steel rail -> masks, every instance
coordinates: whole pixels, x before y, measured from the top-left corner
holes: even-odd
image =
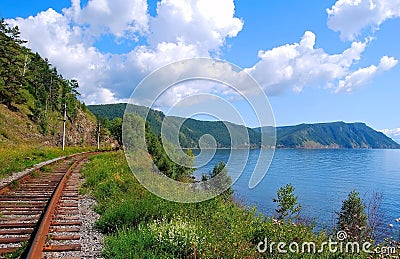
[[[58,202],[66,182],[72,171],[86,156],[84,156],[73,163],[64,175],[54,191],[52,196],[48,204],[42,217],[39,221],[39,226],[34,237],[29,249],[27,256],[28,259],[34,259],[41,258],[46,241],[49,230],[56,206]]]
[[[64,210],[69,210],[74,207],[72,215],[77,213],[78,199],[78,170],[83,160],[87,159],[88,155],[100,153],[102,151],[89,151],[62,157],[43,162],[29,169],[22,171],[26,173],[9,183],[0,187],[0,214],[5,216],[0,218],[0,258],[8,253],[12,253],[18,248],[11,244],[26,242],[26,246],[20,258],[40,258],[49,252],[64,251],[78,251],[82,248],[78,244],[62,245],[53,244],[48,240],[79,240],[79,235],[59,235],[59,233],[63,233],[74,230],[73,232],[79,231],[79,227],[82,223],[77,215],[69,216],[65,216]],[[39,171],[38,177],[30,174],[46,165],[51,165],[51,171]],[[65,231],[59,231],[57,226],[66,226]],[[19,235],[18,237],[8,236],[10,235]],[[59,160],[64,162],[58,164]]]

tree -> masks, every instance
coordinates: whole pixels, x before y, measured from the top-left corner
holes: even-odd
[[[368,224],[368,235],[372,240],[383,239],[387,233],[385,233],[387,229],[385,223],[384,225],[384,221],[385,215],[383,209],[382,211],[382,206],[383,194],[379,192],[373,192],[367,208]]]
[[[13,108],[12,103],[22,103],[26,101],[24,94],[23,81],[24,73],[23,75],[25,64],[25,53],[26,48],[23,48],[19,45],[27,42],[19,38],[20,34],[18,26],[10,27],[2,18],[0,25],[0,103],[5,103],[9,108]]]
[[[301,209],[301,204],[300,206],[297,202],[298,196],[295,196],[294,193],[295,188],[290,184],[286,184],[285,186],[278,189],[277,194],[277,198],[275,199],[274,197],[273,202],[274,202],[278,203],[276,211],[278,214],[278,219],[281,220],[288,219],[290,220],[292,216],[296,214],[297,217]]]
[[[194,155],[190,152],[186,153],[183,157],[182,154],[176,151],[177,148],[173,146],[174,145],[166,140],[166,139],[156,135],[152,130],[150,124],[146,122],[145,125],[145,137],[146,147],[148,152],[151,156],[154,163],[160,172],[169,177],[175,180],[184,182],[193,181],[189,176],[193,171]]]
[[[49,115],[54,112],[59,112],[62,117],[64,110],[64,105],[67,104],[67,113],[68,119],[72,122],[77,118],[79,109],[81,105],[77,98],[79,94],[77,90],[78,86],[77,80],[67,80],[57,73],[57,69],[50,64],[48,59],[43,59],[38,53],[34,53],[22,45],[28,41],[20,39],[20,32],[18,26],[10,27],[3,18],[0,23],[0,104],[6,104],[10,110],[17,110],[16,104],[23,104],[23,107],[30,109],[31,113],[28,113],[29,118],[37,124],[39,131],[43,134],[48,134],[48,127],[53,121]],[[52,134],[55,134],[54,125],[52,125]]]
[[[119,145],[123,146],[122,139],[122,124],[123,122],[121,118],[115,118],[114,120],[110,122],[109,129],[110,132],[113,137],[118,141]]]
[[[359,193],[354,189],[342,203],[341,211],[337,213],[338,215],[337,229],[346,232],[348,239],[356,241],[365,240],[367,236],[367,223],[368,217],[365,211],[366,205],[364,204],[359,196]]]
[[[145,125],[144,119],[138,115],[134,113],[126,113],[123,119],[124,125],[124,135],[123,144],[126,151],[132,152],[135,150],[146,150],[146,145],[144,139],[145,138],[143,129]],[[107,118],[106,118],[104,123],[105,127],[110,127],[111,121],[110,123]]]
[[[233,189],[231,188],[232,182],[231,178],[228,174],[228,170],[226,168],[226,164],[221,161],[215,165],[211,174],[211,178],[219,177],[219,181],[218,179],[216,183],[218,189],[221,190],[225,189],[225,190],[221,195],[223,198],[228,199],[232,197],[233,193]]]
[[[221,192],[221,197],[225,199],[229,199],[232,197],[233,193],[233,189],[231,188],[232,182],[231,178],[228,174],[228,172],[226,168],[226,164],[224,162],[220,161],[219,163],[215,164],[215,165],[212,171],[207,175],[208,174],[203,174],[201,179],[203,183],[204,188],[211,191],[219,193]]]
[[[70,80],[66,80],[64,79],[62,90],[62,104],[66,103],[67,105],[67,115],[71,121],[75,119],[77,115],[78,109],[80,107],[80,103],[77,99],[77,98],[80,94],[77,90],[79,86],[77,81],[74,79]]]

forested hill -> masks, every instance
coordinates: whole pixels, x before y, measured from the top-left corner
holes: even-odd
[[[400,145],[382,133],[374,130],[363,123],[355,123],[334,122],[330,123],[304,124],[276,128],[277,138],[276,146],[279,148],[378,148],[385,149],[400,148]],[[226,148],[231,146],[231,140],[227,129],[223,122],[209,121],[202,121],[191,119],[187,119],[183,125],[179,134],[182,147],[198,147],[198,140],[202,135],[207,134],[214,136],[218,147]],[[261,128],[250,129],[240,125],[228,123],[229,130],[233,131],[234,139],[232,139],[234,147],[241,147],[248,146],[255,147],[260,147],[261,137]],[[100,117],[105,117],[111,120],[115,118],[122,118],[127,104],[109,104],[107,105],[89,105],[87,108]],[[153,130],[157,134],[159,134],[162,122],[165,116],[162,112],[150,109],[147,119]],[[133,105],[129,106],[131,111],[143,117],[148,111],[147,107]],[[264,127],[263,132],[270,132],[274,129],[270,127]],[[249,135],[249,143],[246,142],[245,133],[245,129]],[[169,123],[173,123],[180,118],[170,118]]]
[[[26,42],[21,39],[18,27],[10,27],[2,18],[0,26],[0,144],[4,145],[21,143],[34,144],[59,145],[61,140],[62,124],[65,103],[67,108],[67,145],[90,145],[95,144],[96,119],[77,98],[78,94],[78,81],[65,79],[48,61],[24,46]]]
[[[216,121],[203,121],[192,119],[186,119],[180,130],[179,135],[180,142],[183,147],[192,148],[197,148],[200,137],[206,134],[210,134],[215,138],[217,147],[222,148],[226,148],[231,146],[231,141],[233,146],[238,148],[247,146],[256,147],[260,147],[261,134],[254,130],[238,125],[232,123]],[[155,134],[160,135],[161,130],[161,126],[165,117],[164,113],[142,106],[133,105],[129,105],[129,111],[137,114],[143,118],[148,112],[147,121],[150,125],[152,130]],[[116,118],[122,118],[125,112],[126,104],[109,104],[105,105],[88,105],[87,107],[92,113],[101,118],[107,118],[108,120],[112,120]],[[165,131],[168,139],[173,136],[168,136],[168,134],[173,134],[173,130],[183,118],[175,117],[168,117],[168,121],[165,126],[167,130]],[[207,141],[203,144],[210,146],[213,144]],[[246,138],[247,134],[249,135],[249,139]],[[229,130],[231,133],[232,138],[230,137]]]
[[[100,117],[101,118],[106,118],[110,120],[114,120],[116,118],[123,118],[124,113],[127,105],[126,103],[119,103],[117,104],[107,104],[93,105],[89,105],[87,106],[90,111],[95,115]],[[147,108],[142,106],[138,106],[138,110],[143,107],[143,113],[146,113],[148,109]],[[136,112],[139,113],[140,111]]]
[[[332,123],[302,124],[293,126],[277,127],[277,147],[284,148],[365,148],[388,149],[393,149],[400,148],[400,145],[382,133],[374,130],[363,123],[330,122]]]

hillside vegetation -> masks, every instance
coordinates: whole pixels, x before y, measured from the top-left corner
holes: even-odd
[[[184,122],[179,131],[179,139],[181,146],[188,148],[197,148],[200,137],[206,134],[212,135],[216,140],[217,148],[223,148],[230,147],[232,142],[232,146],[237,147],[244,147],[248,146],[255,147],[260,147],[261,135],[252,129],[247,128],[243,126],[227,122],[215,121],[201,121],[193,119],[187,119]],[[147,122],[151,127],[152,131],[157,135],[160,135],[163,121],[165,123],[163,132],[167,139],[171,139],[179,126],[183,118],[175,117],[167,117],[167,120],[165,121],[166,116],[160,111],[153,110],[143,106],[133,105],[129,105],[128,108],[127,113],[133,113],[137,114],[143,118],[147,116]],[[120,104],[94,105],[89,105],[88,108],[91,112],[97,116],[111,120],[123,117],[127,104],[122,103]],[[204,143],[209,146],[212,146],[212,143]],[[248,133],[250,139],[245,139]]]
[[[232,146],[233,148],[248,147],[257,148],[261,146],[261,139],[264,135],[264,140],[271,139],[275,131],[277,136],[276,147],[281,148],[376,148],[385,149],[400,148],[400,145],[382,133],[374,130],[363,123],[350,123],[340,122],[309,124],[303,124],[292,126],[279,127],[247,128],[243,126],[227,122],[215,121],[203,121],[192,119],[184,119],[176,117],[167,117],[166,128],[166,137],[170,139],[169,133],[174,132],[172,129],[178,125],[180,121],[185,120],[180,129],[179,134],[180,146],[188,148],[198,148],[199,138],[206,134],[212,135],[215,139],[219,148],[228,148]],[[134,105],[129,105],[129,112],[133,112],[143,117],[147,116],[147,121],[151,126],[155,134],[159,135],[161,130],[161,125],[166,117],[162,112],[153,110],[146,107]],[[121,103],[122,104],[90,105],[87,108],[100,117],[107,118],[110,120],[123,117],[125,109],[128,105]],[[267,141],[263,143],[269,148],[273,143]],[[246,139],[246,130],[250,139]]]
[[[362,148],[385,149],[395,149],[400,148],[400,145],[382,133],[374,130],[363,123],[330,122],[332,123],[302,124],[293,126],[277,127],[277,147],[290,148]]]
[[[52,66],[47,59],[43,58],[38,54],[23,46],[26,42],[20,36],[18,27],[11,27],[2,19],[0,25],[0,147],[10,146],[27,145],[57,146],[61,145],[64,108],[65,106],[67,117],[66,128],[67,132],[66,139],[66,145],[93,146],[96,142],[96,119],[78,99],[78,82],[73,79],[66,79],[58,73],[57,68]]]
[[[23,46],[27,42],[19,38],[19,27],[11,27],[2,19],[0,23],[0,166],[0,178],[46,160],[91,149],[96,145],[96,134],[97,122],[95,117],[78,98],[78,82],[73,79],[65,79],[49,62],[38,54]],[[64,107],[66,107],[67,116],[66,123],[66,147],[64,151],[61,149],[62,139]]]

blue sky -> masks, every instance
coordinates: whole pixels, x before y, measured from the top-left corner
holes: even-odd
[[[213,57],[231,62],[241,67],[258,81],[269,98],[277,125],[334,121],[364,122],[376,129],[382,130],[395,139],[400,139],[399,99],[400,95],[400,47],[400,0],[340,0],[336,1],[292,0],[271,1],[225,0],[165,0],[161,1],[125,0],[54,1],[46,0],[1,0],[0,13],[11,25],[19,25],[22,37],[29,41],[28,47],[46,57],[65,77],[78,79],[83,101],[89,104],[126,101],[137,83],[154,70],[173,61],[195,57]],[[164,99],[163,106],[170,107],[181,98],[208,91],[217,92],[218,96],[225,95],[214,86],[189,85],[179,87],[180,94]],[[250,121],[248,126],[256,126],[255,121]],[[238,109],[242,106],[239,102],[233,105]],[[242,110],[244,118],[249,111]]]

